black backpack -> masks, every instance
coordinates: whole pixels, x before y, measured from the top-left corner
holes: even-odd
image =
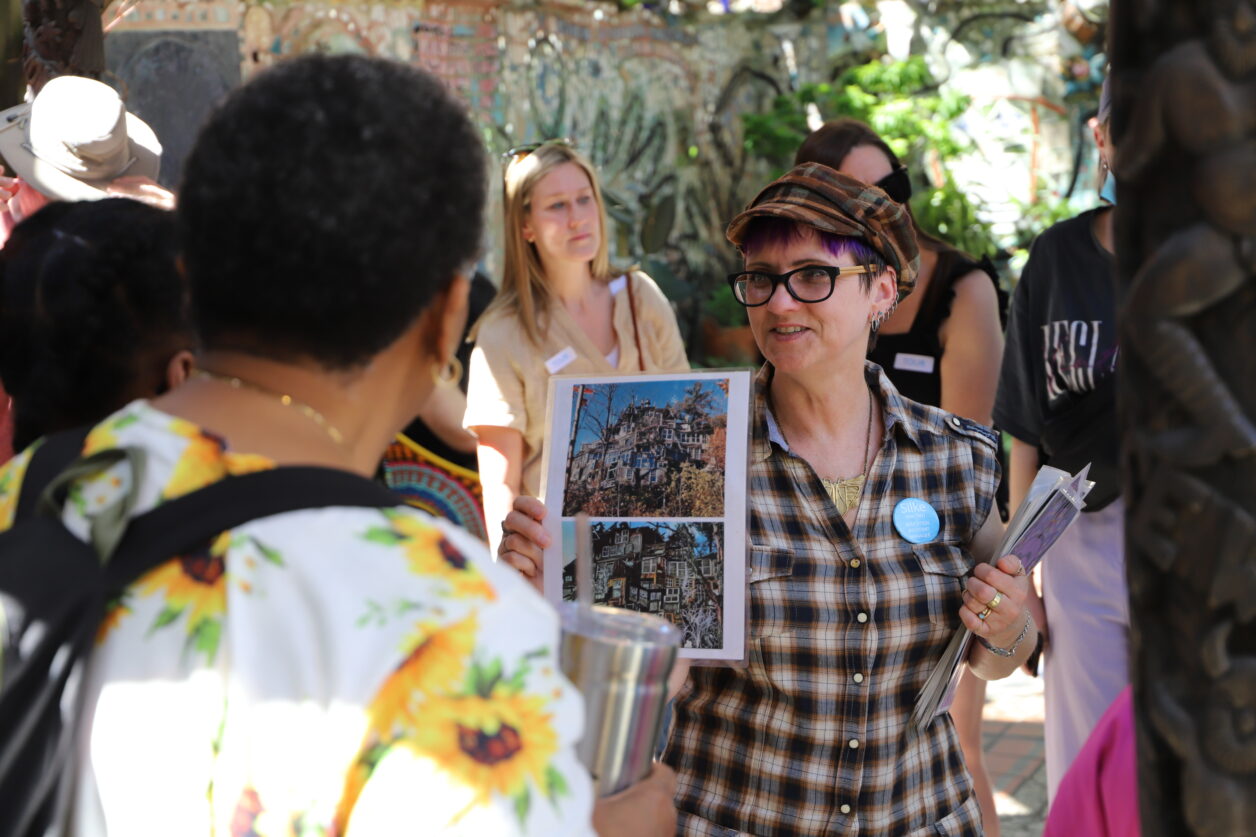
[[[81,753],[84,677],[96,634],[108,603],[151,569],[229,529],[260,518],[300,509],[337,506],[386,508],[401,505],[397,495],[364,477],[329,468],[287,466],[226,479],[163,504],[127,523],[114,543],[88,545],[62,526],[60,510],[68,484],[81,475],[137,454],[135,450],[109,450],[80,459],[86,429],[52,435],[35,450],[23,480],[13,526],[0,536],[0,722],[0,837],[31,837],[58,834],[69,806],[76,760]]]

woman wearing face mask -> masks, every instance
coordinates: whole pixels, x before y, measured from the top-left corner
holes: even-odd
[[[504,176],[505,258],[501,291],[474,330],[476,347],[472,355],[464,425],[479,438],[478,454],[489,538],[498,555],[540,586],[540,565],[514,551],[502,524],[517,495],[538,495],[550,374],[606,375],[621,373],[680,371],[689,368],[674,312],[656,284],[641,271],[615,271],[609,263],[602,195],[594,167],[566,141],[549,141],[508,152]]]
[[[1061,537],[1043,562],[1041,603],[1036,615],[1047,644],[1045,736],[1049,799],[1098,720],[1128,682],[1128,603],[1123,554],[1123,506],[1118,495],[1115,377],[1118,355],[1115,293],[1114,216],[1115,184],[1110,173],[1114,153],[1108,132],[1109,98],[1106,85],[1097,120],[1092,123],[1105,177],[1104,195],[1110,203],[1049,228],[1037,238],[1013,297],[994,419],[1013,437],[1009,478],[1012,503],[1024,497],[1041,461],[1074,472],[1089,462],[1095,486],[1078,521]]]
[[[998,372],[997,360],[1003,351],[1000,317],[1001,303],[996,274],[988,259],[978,262],[948,244],[922,231],[907,207],[912,188],[908,172],[885,141],[864,123],[848,117],[829,121],[806,138],[796,153],[795,163],[818,162],[882,189],[890,198],[906,208],[919,246],[921,267],[915,291],[896,306],[878,330],[868,356],[882,368],[901,393],[914,400],[990,425]],[[992,787],[984,764],[981,722],[986,682],[965,671],[951,710],[980,805],[987,835],[997,837],[999,832]]]

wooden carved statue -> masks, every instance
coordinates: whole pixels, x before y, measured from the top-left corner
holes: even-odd
[[[23,71],[27,83],[37,93],[49,79],[60,75],[71,74],[100,78],[105,68],[103,40],[102,6],[99,0],[23,0]]]
[[[1115,95],[1113,128],[1120,201],[1116,220],[1122,296],[1120,395],[1124,449],[1134,686],[1138,729],[1142,827],[1145,835],[1256,836],[1256,280],[1256,3],[1251,0],[1113,0],[1110,17]]]

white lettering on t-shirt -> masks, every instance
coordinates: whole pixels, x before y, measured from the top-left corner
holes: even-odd
[[[1117,352],[1116,347],[1100,355],[1102,320],[1056,320],[1043,325],[1044,369],[1048,399],[1055,399],[1067,391],[1078,393],[1092,391],[1096,385],[1096,370],[1102,375],[1115,370]]]

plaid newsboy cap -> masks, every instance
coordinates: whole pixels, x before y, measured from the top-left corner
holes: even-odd
[[[796,167],[763,189],[728,226],[726,236],[731,243],[740,247],[750,221],[756,217],[786,218],[831,234],[864,239],[897,273],[898,297],[900,301],[913,290],[919,268],[919,251],[911,219],[906,209],[893,201],[879,188],[862,182],[818,163],[806,163]]]

